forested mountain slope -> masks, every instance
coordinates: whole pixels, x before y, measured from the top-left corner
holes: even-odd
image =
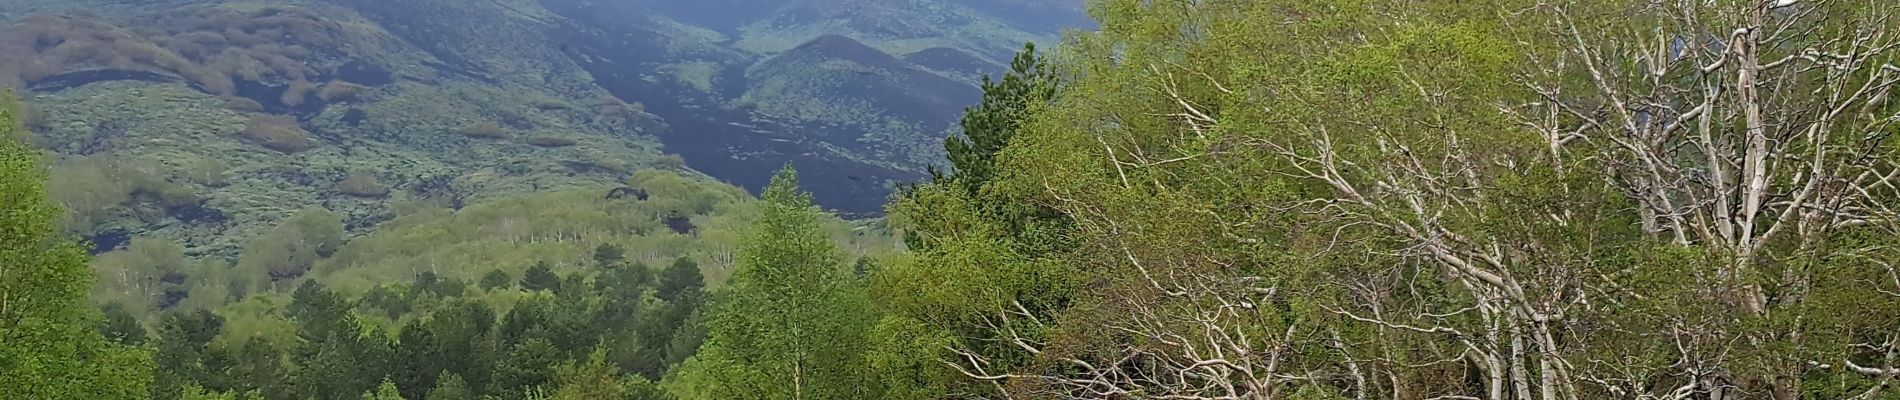
[[[353,236],[391,218],[391,203],[421,202],[448,207],[554,188],[607,186],[640,169],[695,171],[757,191],[773,170],[789,162],[802,168],[821,205],[864,217],[881,213],[883,199],[900,183],[916,180],[942,153],[933,143],[953,128],[958,110],[975,102],[977,72],[924,70],[893,57],[925,47],[1000,57],[1031,40],[1052,40],[1065,19],[1031,23],[1000,21],[1001,10],[936,0],[904,2],[811,1],[734,3],[561,0],[525,1],[27,1],[0,4],[0,42],[9,58],[0,64],[0,84],[25,91],[38,145],[58,152],[54,195],[77,216],[67,227],[108,251],[142,235],[184,242],[189,255],[233,258],[243,243],[298,210],[317,205],[341,214]],[[800,56],[795,48],[827,47],[824,36],[871,44],[854,57],[890,62],[868,76],[836,69],[854,61]],[[871,113],[787,112],[854,108],[870,102],[882,108]],[[1043,12],[1080,14],[1080,8],[1035,7]]]
[[[1900,3],[1803,0],[1764,2],[1304,0],[1093,0],[1088,8],[1100,27],[999,60],[963,30],[918,29],[898,11],[921,4],[945,7],[937,27],[1016,26],[1014,18],[962,24],[963,7],[984,2],[1028,15],[1046,8],[1010,2],[707,1],[728,15],[682,2],[484,1],[408,27],[393,23],[435,2],[349,3],[350,18],[276,7],[171,10],[204,20],[169,29],[85,15],[31,17],[6,48],[29,55],[2,65],[41,104],[89,90],[139,95],[64,100],[127,109],[174,110],[133,121],[166,127],[88,142],[69,132],[118,132],[0,100],[0,367],[0,397],[200,399],[1090,399],[1881,400],[1900,389],[1900,115]],[[222,144],[213,151],[301,159],[346,147],[308,125],[339,107],[360,108],[419,76],[498,85],[567,82],[634,101],[579,107],[540,107],[521,121],[572,121],[573,135],[521,138],[511,119],[458,131],[469,141],[549,150],[526,160],[636,137],[614,124],[658,125],[661,148],[686,153],[687,162],[636,164],[623,173],[522,171],[501,180],[562,176],[573,183],[484,196],[430,197],[365,173],[335,181],[339,195],[390,199],[384,223],[361,230],[349,211],[306,206],[246,237],[235,257],[218,257],[155,234],[88,259],[72,226],[219,220],[196,198],[225,174],[177,174],[163,158],[139,163],[80,156],[136,145],[183,152],[207,147],[163,145],[186,139]],[[884,150],[848,130],[804,131],[844,111],[783,102],[791,98],[859,99],[845,128],[956,114],[935,110],[989,62],[1008,72],[985,82],[942,143],[944,166],[918,171],[851,158]],[[513,42],[387,43],[413,58],[339,59],[323,43],[377,44],[377,37],[482,38],[485,30],[451,23],[473,15],[513,18],[492,28],[510,38],[562,37],[548,59],[508,59]],[[887,200],[888,218],[849,222],[816,206],[828,197],[868,203],[866,190],[800,182],[918,174]],[[781,44],[759,34],[801,32],[786,20],[835,26],[840,31]],[[231,139],[195,127],[198,113],[255,126]],[[763,175],[759,195],[693,171]],[[64,212],[86,195],[117,199],[114,213]],[[74,170],[124,183],[112,191],[74,190]],[[367,65],[389,72],[391,83],[347,81]],[[706,155],[743,156],[710,167],[690,162]],[[421,143],[393,138],[367,141],[397,149]],[[680,131],[718,140],[679,142]],[[914,84],[944,91],[904,95]],[[946,35],[920,46],[915,33]]]

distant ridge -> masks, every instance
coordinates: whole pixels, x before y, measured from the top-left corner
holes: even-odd
[[[987,60],[957,49],[942,47],[934,47],[905,55],[902,59],[912,64],[933,70],[962,74],[980,76],[990,76],[1000,74],[1008,68],[1004,65]]]
[[[883,112],[926,127],[954,121],[963,109],[981,97],[980,88],[928,72],[908,62],[847,37],[839,35],[824,35],[764,61],[753,67],[748,74],[753,84],[753,93],[769,97],[796,93],[829,100],[834,104],[869,104]],[[812,116],[810,112],[798,112],[793,115]]]

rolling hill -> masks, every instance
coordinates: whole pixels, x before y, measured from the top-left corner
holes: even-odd
[[[408,0],[211,1],[19,0],[0,5],[0,85],[20,91],[41,118],[33,124],[38,144],[57,154],[58,197],[72,212],[71,233],[92,237],[102,252],[147,235],[179,241],[192,256],[230,258],[251,238],[299,210],[320,206],[342,215],[351,234],[364,234],[394,215],[391,208],[416,202],[451,207],[561,188],[610,188],[640,170],[674,170],[759,191],[779,165],[795,165],[820,204],[848,215],[875,216],[893,187],[921,178],[961,111],[979,97],[974,82],[1024,41],[1048,40],[1081,17],[1080,5],[1009,0],[716,0],[689,2],[654,0]]]

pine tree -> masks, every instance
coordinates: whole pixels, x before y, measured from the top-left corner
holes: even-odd
[[[179,312],[166,316],[160,326],[157,352],[154,357],[156,367],[151,396],[154,400],[177,399],[184,395],[187,386],[207,382],[212,371],[207,371],[204,360],[211,341],[223,332],[224,318],[205,310]]]
[[[364,393],[362,400],[404,400],[393,383],[385,378],[381,384],[371,391]]]
[[[426,400],[476,400],[475,395],[464,380],[458,375],[448,372],[444,372],[435,383],[433,389],[429,391]]]
[[[602,266],[613,265],[625,260],[625,249],[619,246],[611,243],[604,243],[596,247],[593,258],[597,265]]]
[[[704,278],[697,264],[691,258],[681,257],[671,264],[661,273],[659,286],[656,295],[663,300],[674,301],[678,299],[682,293],[698,289],[704,286]]]
[[[148,336],[145,329],[133,315],[128,312],[122,303],[111,303],[101,309],[104,319],[99,327],[100,333],[110,340],[118,344],[136,346],[144,343]]]
[[[522,288],[531,291],[556,290],[560,288],[561,284],[561,280],[559,276],[552,272],[551,267],[545,262],[538,262],[526,271],[520,283]]]
[[[948,138],[945,142],[945,150],[954,169],[948,176],[934,168],[930,171],[936,182],[954,181],[973,194],[977,193],[982,185],[994,177],[995,157],[1017,134],[1035,106],[1049,102],[1057,92],[1056,79],[1042,57],[1038,56],[1034,43],[1026,43],[1023,50],[1012,59],[1011,68],[1001,79],[993,80],[986,76],[982,82],[983,96],[982,102],[966,111],[961,121],[962,135]]]
[[[548,400],[639,399],[659,399],[657,389],[652,383],[642,378],[621,376],[606,359],[606,350],[597,348],[584,362],[571,362],[557,368],[553,384],[554,389]]]
[[[314,281],[307,281],[293,293],[292,302],[285,308],[285,314],[298,325],[300,341],[290,360],[297,366],[292,383],[300,393],[324,400],[353,398],[364,392],[370,391],[387,378],[382,362],[387,359],[391,351],[384,336],[374,328],[366,329],[350,311],[352,306],[340,296]]]
[[[495,269],[490,271],[481,278],[480,283],[480,287],[487,291],[492,291],[501,288],[510,287],[513,283],[513,279],[508,273],[499,269]]]

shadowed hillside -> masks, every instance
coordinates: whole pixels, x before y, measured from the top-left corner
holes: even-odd
[[[902,60],[843,36],[827,35],[766,60],[750,69],[747,74],[751,86],[746,97],[739,101],[773,116],[808,123],[875,125],[880,122],[862,119],[871,116],[886,116],[927,129],[938,128],[955,119],[965,105],[975,103],[981,92],[975,87],[930,73]],[[799,98],[821,100],[817,102],[791,101]]]
[[[936,47],[904,55],[903,60],[917,66],[943,74],[978,82],[984,77],[998,77],[1008,68],[1004,65],[972,55],[963,51],[952,48]]]
[[[101,252],[149,235],[175,239],[193,256],[235,257],[244,241],[308,206],[339,213],[351,235],[369,233],[403,203],[451,207],[524,193],[615,182],[644,169],[691,170],[755,191],[764,188],[771,171],[789,163],[799,167],[820,205],[857,216],[876,216],[894,186],[922,178],[959,112],[976,101],[980,61],[1055,31],[1005,22],[988,9],[946,0],[711,0],[702,2],[562,0],[456,1],[315,0],[288,2],[181,0],[10,0],[0,10],[0,85],[25,90],[37,143],[59,155],[54,173],[67,178],[56,193],[71,211],[68,232],[92,238]]]

